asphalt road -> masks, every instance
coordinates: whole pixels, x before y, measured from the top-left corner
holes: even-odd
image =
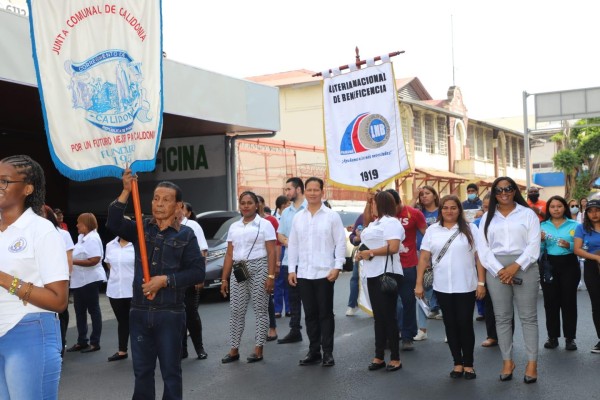
[[[471,381],[450,379],[448,374],[452,368],[452,361],[448,347],[444,342],[443,321],[429,320],[429,339],[415,343],[416,351],[400,353],[404,369],[395,372],[377,371],[371,372],[366,369],[374,353],[373,320],[362,312],[352,317],[345,316],[350,274],[344,272],[336,284],[335,295],[336,329],[334,355],[337,365],[329,369],[318,366],[299,367],[297,361],[307,353],[308,342],[305,335],[303,342],[281,345],[270,341],[265,346],[263,363],[247,364],[244,359],[253,351],[254,320],[250,309],[240,352],[242,361],[224,365],[219,360],[228,352],[228,303],[217,300],[215,296],[205,296],[199,309],[203,324],[205,348],[209,356],[207,360],[187,359],[182,362],[185,399],[274,399],[281,400],[304,399],[474,399],[531,400],[600,399],[600,354],[591,354],[590,350],[597,340],[591,317],[590,301],[586,291],[578,291],[578,351],[566,352],[561,338],[559,348],[552,350],[542,349],[546,335],[541,291],[538,304],[540,330],[539,380],[536,384],[526,385],[522,379],[526,362],[521,331],[518,325],[515,334],[515,378],[509,382],[499,382],[498,375],[502,366],[499,348],[483,348],[478,345],[486,338],[484,322],[474,322],[476,331],[475,367],[478,379]],[[116,321],[106,298],[101,296],[104,321],[100,351],[86,354],[66,353],[60,387],[60,399],[129,399],[133,391],[133,376],[131,359],[108,363],[107,358],[117,350]],[[67,338],[69,347],[75,342],[74,311],[70,304],[71,320]],[[287,318],[277,319],[280,338],[288,332]],[[162,397],[162,382],[157,364],[156,398]],[[189,349],[194,353],[190,340]]]

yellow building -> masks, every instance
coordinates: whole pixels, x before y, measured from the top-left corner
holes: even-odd
[[[403,133],[412,171],[410,175],[396,181],[396,186],[405,200],[411,198],[415,188],[426,184],[434,186],[441,195],[453,193],[465,199],[466,183],[475,182],[480,186],[481,197],[497,176],[510,176],[525,189],[525,159],[523,134],[517,131],[470,118],[459,87],[450,87],[446,99],[434,100],[417,77],[401,78],[396,80]],[[246,78],[255,82],[278,87],[279,91],[281,129],[273,139],[289,145],[293,143],[321,149],[324,145],[322,78],[313,76],[314,72],[306,70],[292,71]],[[324,172],[325,157],[321,150],[321,161],[315,160],[315,154],[296,155],[296,162],[302,164],[306,162],[322,166]]]

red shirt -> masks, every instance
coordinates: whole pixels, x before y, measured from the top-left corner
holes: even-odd
[[[276,233],[279,225],[279,224],[276,218],[270,215],[265,215],[264,219],[268,220],[273,226],[275,230]],[[278,246],[282,245],[281,244],[278,239],[276,241],[276,245]],[[277,235],[276,236],[277,238]]]
[[[546,201],[538,199],[537,203],[532,203],[531,200],[527,199],[527,204],[531,207],[535,207],[539,208],[545,215],[547,212],[547,206]],[[543,217],[539,214],[536,213],[538,217],[540,222],[542,222],[546,219]]]
[[[427,224],[424,215],[420,210],[407,206],[403,206],[402,210],[396,216],[400,221],[405,230],[405,240],[401,243],[407,251],[405,252],[400,251],[400,259],[403,268],[410,268],[415,267],[418,263],[416,240],[417,232],[418,230],[427,228]]]

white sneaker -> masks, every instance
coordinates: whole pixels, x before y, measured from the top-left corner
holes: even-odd
[[[356,315],[359,310],[360,310],[359,307],[353,307],[355,308],[349,307],[348,307],[345,314],[347,316],[352,316]]]
[[[440,312],[438,312],[438,313],[434,318],[437,320],[443,320],[443,314]]]
[[[439,311],[430,311],[428,315],[427,316],[428,319],[434,319],[439,315]]]
[[[417,335],[412,339],[415,341],[422,341],[427,339],[427,333],[422,330],[419,329]]]

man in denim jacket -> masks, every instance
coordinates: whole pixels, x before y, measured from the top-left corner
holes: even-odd
[[[112,233],[134,244],[135,254],[135,267],[130,317],[130,336],[135,382],[133,399],[155,399],[154,369],[158,358],[164,385],[164,399],[182,399],[181,349],[185,326],[184,294],[186,287],[203,282],[205,273],[205,260],[202,256],[193,229],[179,224],[178,213],[181,208],[182,192],[178,186],[170,182],[161,182],[155,187],[152,203],[152,218],[143,221],[148,260],[151,278],[149,282],[143,282],[143,276],[140,251],[135,222],[123,218],[124,210],[131,191],[131,181],[137,178],[133,176],[129,168],[123,174],[123,190],[117,200],[110,204],[108,212],[107,227]]]

